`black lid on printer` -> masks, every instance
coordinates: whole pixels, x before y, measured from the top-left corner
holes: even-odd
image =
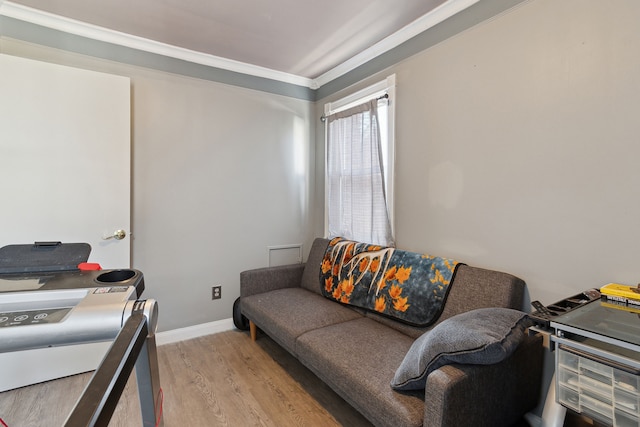
[[[39,273],[50,272],[77,271],[80,263],[87,262],[91,251],[91,246],[87,243],[36,242],[32,244],[24,244],[8,245],[0,248],[0,274]]]

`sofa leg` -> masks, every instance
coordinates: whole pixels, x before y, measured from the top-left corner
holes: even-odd
[[[254,322],[250,320],[249,323],[250,330],[250,334],[251,340],[255,342],[256,341],[257,333],[257,328]]]

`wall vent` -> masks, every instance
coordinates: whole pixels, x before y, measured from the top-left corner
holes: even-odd
[[[275,266],[293,264],[303,262],[303,246],[301,242],[297,244],[291,244],[271,246],[267,247],[268,256],[267,263],[268,267]]]

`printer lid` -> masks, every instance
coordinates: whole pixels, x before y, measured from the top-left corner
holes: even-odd
[[[78,271],[78,264],[88,261],[91,250],[91,246],[87,243],[64,243],[55,242],[36,242],[32,244],[22,244],[8,245],[0,248],[0,274],[40,273],[70,271]]]

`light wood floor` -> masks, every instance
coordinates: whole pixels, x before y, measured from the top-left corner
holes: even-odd
[[[257,342],[253,343],[246,332],[231,331],[158,347],[161,385],[164,393],[163,418],[165,427],[181,426],[229,426],[233,427],[252,426],[348,426],[359,427],[372,426],[366,420],[290,355],[265,335],[260,334]],[[90,374],[82,374],[7,392],[0,393],[0,418],[10,427],[61,426],[90,378]],[[137,393],[133,378],[128,384],[109,426],[141,426]]]

